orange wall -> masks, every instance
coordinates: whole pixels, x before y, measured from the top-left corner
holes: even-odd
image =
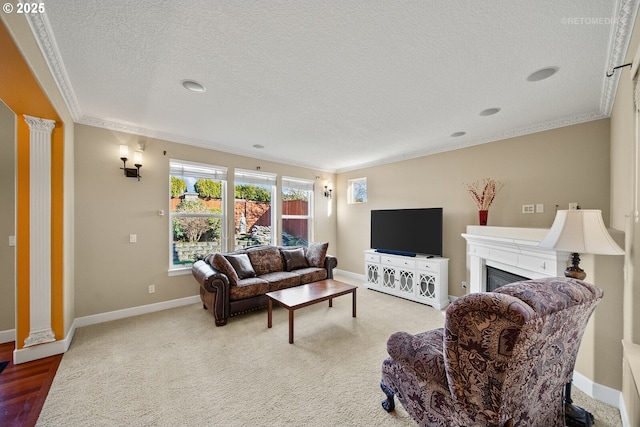
[[[52,231],[51,264],[52,271],[51,284],[51,300],[52,328],[58,340],[64,338],[63,307],[63,163],[64,148],[62,120],[37,82],[2,21],[0,21],[0,48],[3,52],[0,56],[0,98],[17,116],[17,153],[16,248],[17,302],[16,347],[21,348],[29,333],[30,314],[29,245],[29,216],[30,130],[22,115],[27,115],[56,121],[56,126],[52,133],[51,208]]]

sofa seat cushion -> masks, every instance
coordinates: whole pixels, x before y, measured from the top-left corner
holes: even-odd
[[[260,278],[255,277],[239,280],[236,286],[230,286],[230,300],[238,300],[253,297],[258,295],[262,295],[269,292],[269,282]]]
[[[309,268],[304,268],[292,271],[296,274],[300,276],[300,280],[302,284],[312,283],[318,281],[327,279],[327,270],[323,268],[311,267],[307,267]]]
[[[269,273],[282,271],[285,269],[281,253],[278,247],[272,246],[260,246],[248,248],[246,252],[250,260],[254,270],[257,276],[261,276]]]
[[[269,284],[269,291],[275,291],[291,287],[301,285],[300,275],[296,274],[292,272],[281,271],[279,272],[268,273],[261,276],[260,275],[260,279],[266,280]]]

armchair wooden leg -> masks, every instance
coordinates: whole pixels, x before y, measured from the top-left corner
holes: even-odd
[[[565,402],[565,422],[567,427],[592,427],[594,423],[594,418],[592,414],[583,408],[573,404],[573,401],[571,397],[572,386],[572,382],[568,382],[565,387],[564,404]]]
[[[391,412],[395,410],[394,392],[385,385],[383,381],[382,383],[381,381],[380,386],[387,398],[386,400],[382,401],[382,406],[387,412]]]

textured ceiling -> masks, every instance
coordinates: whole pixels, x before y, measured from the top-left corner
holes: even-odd
[[[608,79],[605,72],[623,62],[639,0],[537,0],[435,1],[413,0],[344,0],[322,1],[178,0],[162,1],[46,0],[46,13],[27,17],[75,120],[79,122],[259,158],[338,172],[430,154],[609,116],[620,71]],[[560,70],[549,79],[536,82],[526,81],[531,72],[554,65]],[[197,80],[207,88],[205,93],[191,93],[180,85],[183,79]],[[483,117],[479,113],[488,108],[501,108],[498,114]],[[463,137],[451,137],[453,132],[467,132]]]

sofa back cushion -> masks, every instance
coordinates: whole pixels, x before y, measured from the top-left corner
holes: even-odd
[[[309,266],[321,268],[325,267],[324,266],[325,260],[328,247],[328,242],[323,242],[321,243],[311,243],[306,251],[306,256]]]
[[[257,277],[265,274],[284,270],[284,263],[279,248],[275,246],[261,246],[255,247],[248,248],[246,252],[250,260]]]
[[[240,280],[248,278],[256,277],[256,273],[253,268],[249,258],[247,254],[243,253],[244,254],[229,254],[223,255],[229,262],[232,266],[237,274],[237,275]]]
[[[305,256],[304,250],[302,247],[289,249],[281,248],[281,250],[284,260],[285,267],[287,271],[291,271],[302,268],[305,268],[309,266],[307,259]]]
[[[231,264],[226,257],[219,253],[215,253],[213,257],[209,258],[212,266],[217,270],[227,276],[231,285],[237,285],[239,278],[235,270]]]

